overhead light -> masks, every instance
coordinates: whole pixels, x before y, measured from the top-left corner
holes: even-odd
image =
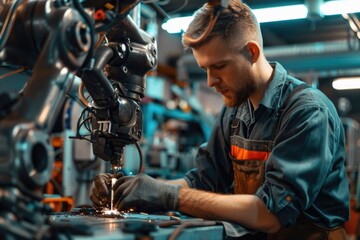
[[[325,15],[335,15],[340,14],[353,13],[360,12],[360,1],[358,0],[338,0],[336,1],[329,1],[324,3],[320,8],[321,8],[321,12]]]
[[[188,26],[193,19],[193,16],[188,16],[184,17],[178,17],[169,19],[168,21],[162,24],[162,28],[170,33],[178,33],[186,30]]]
[[[299,5],[294,5],[275,7],[259,9],[252,9],[260,24],[261,23],[290,20],[301,19],[306,18],[308,10],[304,4],[297,4]],[[349,13],[360,12],[360,0],[335,0],[326,2],[320,8],[323,15],[332,15]],[[162,28],[170,33],[179,33],[186,30],[189,24],[193,18],[192,16],[173,18],[162,24]]]
[[[356,89],[360,89],[360,77],[351,77],[347,78],[339,78],[335,79],[332,83],[333,88],[337,90],[347,90]]]
[[[295,5],[276,7],[267,8],[259,9],[254,9],[253,11],[259,23],[271,22],[288,20],[301,19],[306,18],[307,16],[307,9],[305,5],[303,4],[298,4],[300,5]]]

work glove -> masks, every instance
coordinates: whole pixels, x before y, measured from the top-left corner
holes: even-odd
[[[135,176],[124,176],[119,178],[116,182],[113,187],[114,191],[114,206],[119,210],[134,208],[138,211],[148,211],[171,210],[177,210],[178,206],[178,194],[181,187],[180,185],[167,184],[167,183],[157,180],[145,174],[140,174]]]
[[[110,205],[110,201],[111,195],[110,197],[111,187],[111,179],[113,178],[117,178],[117,179],[123,176],[123,172],[122,174],[121,172],[116,174],[104,173],[100,173],[96,175],[93,179],[91,192],[90,196],[90,200],[91,200],[95,209],[102,209]]]

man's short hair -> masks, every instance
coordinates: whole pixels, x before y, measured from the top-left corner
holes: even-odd
[[[249,38],[248,40],[256,40],[262,47],[262,40],[259,25],[255,16],[249,7],[245,4],[238,0],[230,0],[228,7],[223,10],[218,17],[216,22],[212,30],[206,38],[202,42],[196,43],[192,43],[191,41],[187,41],[187,38],[195,39],[202,35],[208,26],[214,13],[214,9],[207,4],[204,5],[194,13],[194,18],[183,36],[182,42],[185,48],[196,48],[204,44],[215,37],[219,36],[228,41],[235,40],[240,36],[244,39]]]

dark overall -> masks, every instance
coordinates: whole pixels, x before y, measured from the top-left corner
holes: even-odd
[[[265,175],[265,164],[273,148],[273,144],[279,124],[277,123],[273,132],[271,140],[256,140],[246,139],[240,136],[239,135],[240,112],[238,112],[233,121],[231,127],[232,131],[230,139],[231,147],[231,159],[233,160],[234,180],[234,194],[255,194],[259,187],[263,184]],[[325,229],[311,222],[301,215],[295,225],[291,226],[287,228],[283,228],[276,233],[267,235],[261,233],[254,235],[248,235],[239,239],[258,239],[281,240],[346,240],[346,235],[343,227],[341,226],[335,229]],[[281,113],[292,96],[297,92],[309,86],[307,84],[303,84],[296,87],[288,96],[284,102],[283,106],[278,111],[278,119],[280,119]]]

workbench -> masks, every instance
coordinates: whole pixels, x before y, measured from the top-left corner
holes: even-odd
[[[169,239],[188,240],[188,239],[195,240],[199,239],[216,240],[223,239],[224,233],[224,226],[214,221],[209,221],[201,219],[184,216],[177,217],[166,214],[163,215],[139,213],[127,213],[126,216],[118,217],[107,216],[105,217],[100,215],[74,211],[76,212],[53,213],[48,216],[50,221],[57,231],[65,233],[75,240],[106,240],[133,240],[144,239],[165,240]]]

